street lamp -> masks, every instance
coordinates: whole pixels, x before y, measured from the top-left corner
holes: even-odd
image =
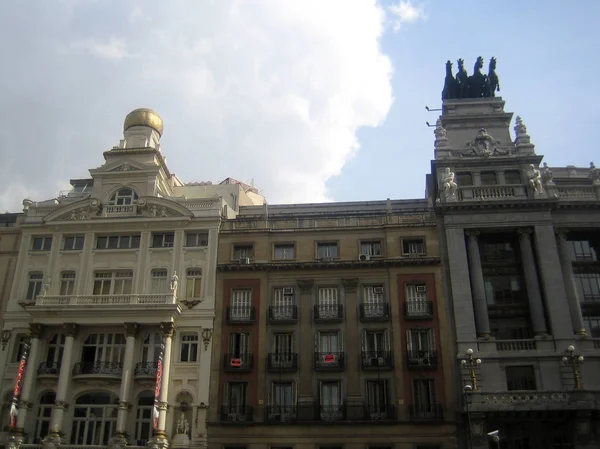
[[[470,415],[470,406],[469,393],[473,392],[473,388],[470,384],[466,384],[463,388],[464,397],[467,411],[467,422],[469,442],[469,448],[472,449],[473,445],[472,436],[472,431]]]
[[[473,351],[470,347],[466,352],[467,358],[461,360],[461,366],[469,369],[472,387],[472,391],[478,391],[477,382],[477,378],[475,370],[477,366],[481,364],[482,362],[480,358],[473,358]]]
[[[573,345],[569,345],[567,349],[569,355],[562,358],[562,363],[566,366],[570,365],[572,369],[575,382],[575,389],[582,389],[583,385],[580,371],[580,367],[584,361],[584,357],[575,353],[575,348]]]

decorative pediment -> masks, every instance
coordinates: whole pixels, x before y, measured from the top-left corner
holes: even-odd
[[[96,173],[105,173],[126,172],[153,169],[157,168],[153,166],[147,166],[138,162],[129,159],[123,160],[119,160],[108,162],[101,166],[97,168],[89,171]]]
[[[115,172],[135,171],[141,170],[140,169],[140,168],[135,166],[128,163],[124,163],[108,171]]]
[[[44,217],[43,221],[47,223],[52,221],[79,220],[88,220],[99,215],[101,208],[101,204],[99,200],[95,198],[87,198],[70,204],[58,209]]]
[[[138,213],[144,216],[151,217],[171,217],[176,216],[189,217],[193,217],[193,213],[185,207],[171,200],[163,198],[153,197],[142,197],[138,199],[137,204]]]

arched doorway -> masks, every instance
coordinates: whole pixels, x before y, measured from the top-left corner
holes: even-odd
[[[111,436],[115,433],[118,409],[118,401],[115,394],[108,392],[90,392],[80,395],[77,399],[74,407],[71,438],[71,444],[86,445],[107,445]]]

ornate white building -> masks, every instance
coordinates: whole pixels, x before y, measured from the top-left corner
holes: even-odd
[[[71,180],[72,190],[50,200],[36,202],[25,199],[20,250],[10,296],[4,316],[3,346],[0,358],[2,405],[0,418],[3,441],[50,445],[58,441],[76,445],[144,445],[154,436],[159,445],[175,441],[185,445],[189,436],[191,447],[205,445],[205,416],[208,405],[211,343],[215,303],[215,274],[219,226],[222,217],[234,217],[240,205],[265,205],[257,190],[229,178],[216,186],[209,183],[184,184],[168,169],[159,144],[164,122],[150,109],[137,109],[125,117],[123,140],[104,154],[105,164],[90,171],[90,178]],[[7,427],[17,372],[26,346],[29,350],[13,427]],[[153,422],[158,355],[162,353],[162,377],[157,401],[158,419]]]

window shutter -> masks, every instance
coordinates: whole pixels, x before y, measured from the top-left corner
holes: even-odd
[[[406,329],[407,346],[407,350],[410,351],[412,350],[412,340],[411,331],[409,328],[407,331]]]

